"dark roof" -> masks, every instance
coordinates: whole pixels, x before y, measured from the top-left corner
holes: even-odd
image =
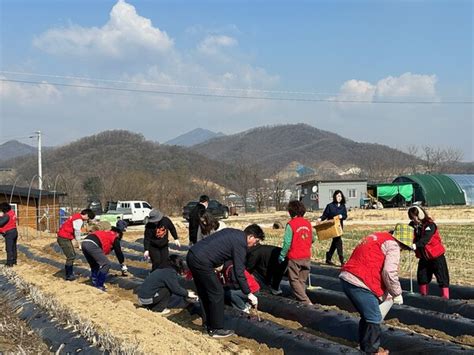
[[[310,180],[302,182],[296,183],[296,185],[301,185],[313,183],[326,183],[339,182],[343,183],[358,182],[367,182],[367,180],[365,179],[341,179],[335,180],[337,179],[329,180],[316,180],[312,179],[314,180]]]
[[[13,193],[14,196],[27,197],[29,196],[33,198],[45,197],[62,196],[66,196],[67,194],[62,192],[54,191],[42,190],[31,188],[31,190],[27,187],[23,187],[15,186]],[[0,195],[4,195],[11,196],[12,192],[13,185],[0,185]]]

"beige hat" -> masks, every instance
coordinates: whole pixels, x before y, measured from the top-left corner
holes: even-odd
[[[99,221],[97,224],[97,229],[100,230],[104,231],[106,230],[110,230],[111,228],[112,227],[110,222],[106,221]]]

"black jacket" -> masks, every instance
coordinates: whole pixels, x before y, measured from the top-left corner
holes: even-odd
[[[168,231],[163,238],[156,238],[157,223],[150,223],[152,222],[147,223],[145,227],[144,238],[144,251],[148,250],[151,248],[163,248],[168,247],[169,237],[170,232],[175,240],[179,238],[177,234],[176,229],[173,223],[168,217],[164,216],[162,220],[163,225]]]
[[[251,292],[244,274],[247,249],[247,237],[243,231],[231,228],[226,228],[211,235],[192,246],[190,250],[199,261],[201,267],[206,268],[215,268],[223,264],[227,261],[231,260],[233,261],[236,278],[244,295]]]
[[[189,217],[189,241],[194,244],[197,243],[197,235],[200,222],[200,219],[205,212],[206,208],[202,203],[198,203],[191,211]]]
[[[278,247],[270,245],[257,245],[251,248],[250,248],[247,254],[246,264],[246,268],[250,273],[257,272],[261,275],[265,277],[267,276],[268,272],[278,267],[278,258],[282,249]]]
[[[344,204],[337,205],[337,203],[332,202],[328,204],[327,204],[321,216],[321,221],[327,220],[328,219],[332,219],[336,216],[340,214],[342,215],[341,223],[341,227],[343,227],[343,220],[347,219],[347,210]]]

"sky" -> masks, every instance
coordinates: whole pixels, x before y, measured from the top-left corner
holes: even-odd
[[[232,0],[228,1],[178,0],[0,0],[0,144],[12,139],[34,145],[31,135],[34,131],[42,131],[44,145],[57,146],[109,129],[123,129],[143,134],[145,138],[162,143],[198,127],[231,134],[262,126],[295,123],[305,123],[359,142],[381,143],[405,151],[411,146],[453,148],[462,152],[464,161],[474,161],[473,76],[473,5],[471,1],[375,1]]]

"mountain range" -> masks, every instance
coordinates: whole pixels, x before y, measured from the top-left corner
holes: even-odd
[[[198,128],[167,141],[165,144],[170,145],[176,145],[186,147],[191,147],[191,146],[205,142],[213,138],[225,136],[222,132],[214,132],[206,129]]]
[[[20,142],[16,140],[10,140],[0,145],[0,163],[7,160],[22,156],[33,154],[37,153],[37,148],[31,146]]]

